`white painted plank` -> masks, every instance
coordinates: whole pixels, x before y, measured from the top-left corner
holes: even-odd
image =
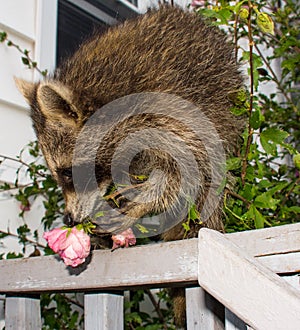
[[[279,274],[282,273],[294,273],[299,272],[300,274],[300,252],[296,252],[298,253],[288,253],[265,256],[257,258],[257,260],[274,272]],[[300,239],[299,241],[299,246],[300,244]]]
[[[22,78],[29,81],[33,81],[33,70],[28,69],[28,67],[23,64],[21,59],[22,55],[18,50],[13,47],[9,47],[4,43],[0,43],[0,58],[1,62],[0,71],[0,99],[7,103],[16,104],[18,108],[24,108],[28,107],[23,97],[15,85],[14,76]],[[30,56],[34,58],[34,54],[32,54],[34,47],[34,43],[28,41],[21,38],[17,35],[13,33],[8,31],[8,36],[15,44],[19,45],[21,49],[26,49],[30,52]],[[3,117],[1,114],[1,121]],[[13,127],[10,128],[13,130]],[[0,31],[2,30],[0,27]]]
[[[5,304],[5,329],[18,330],[41,330],[40,302],[40,298],[26,297],[16,297],[18,296],[11,297],[7,296]]]
[[[141,246],[125,249],[119,249],[112,252],[109,250],[93,251],[90,263],[74,268],[66,267],[62,261],[56,256],[48,256],[31,258],[4,260],[0,261],[0,292],[20,292],[65,291],[79,290],[116,289],[120,290],[129,286],[144,286],[153,287],[170,286],[177,283],[197,284],[197,239],[155,244]]]
[[[250,255],[255,256],[262,256],[271,254],[291,252],[300,252],[300,222],[295,224],[287,225],[269,228],[226,234],[230,241],[240,246],[241,249],[245,251]]]
[[[124,299],[123,295],[108,293],[90,293],[84,295],[84,302],[85,326],[85,330],[122,330],[124,326],[123,315],[123,303]]]
[[[194,287],[192,288],[186,288],[186,302],[187,324],[187,330],[197,330],[201,329],[210,330],[224,330],[224,323],[222,319],[224,319],[224,307],[210,295],[204,290],[200,287]]]
[[[207,229],[202,229],[199,233],[199,284],[207,291],[248,324],[255,329],[290,330],[300,329],[300,293],[278,276],[253,258],[242,252],[240,248],[231,242],[223,235],[215,231]]]

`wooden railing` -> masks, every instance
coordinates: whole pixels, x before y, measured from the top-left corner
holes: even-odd
[[[152,244],[114,251],[102,250],[94,251],[88,263],[75,269],[69,269],[55,256],[47,256],[24,259],[4,260],[0,261],[0,293],[6,294],[5,316],[6,320],[5,329],[41,329],[39,294],[43,292],[69,292],[80,291],[84,292],[85,320],[85,330],[96,329],[116,330],[123,329],[123,296],[121,291],[139,287],[150,288],[172,286],[185,286],[187,303],[187,329],[225,329],[229,330],[250,328],[266,330],[300,330],[300,223],[275,228],[223,235],[208,229],[200,229],[199,238],[173,242]]]

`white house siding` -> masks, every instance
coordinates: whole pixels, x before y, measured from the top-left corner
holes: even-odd
[[[56,12],[57,0],[11,0],[7,1],[1,0],[0,23],[0,32],[5,31],[10,39],[22,49],[29,49],[31,58],[38,62],[40,69],[53,69],[55,61],[56,33]],[[33,141],[35,137],[29,116],[29,110],[23,98],[16,88],[13,77],[19,77],[31,81],[38,79],[39,74],[25,67],[21,60],[21,54],[13,47],[9,47],[3,43],[0,48],[0,154],[15,157],[29,141]],[[10,193],[1,193],[0,198],[0,229],[14,232],[19,225],[23,224],[23,220],[18,217],[20,211],[18,203],[10,197]],[[14,182],[17,164],[13,162],[6,162],[0,166],[0,181]],[[36,202],[33,209],[25,219],[27,224],[35,229],[40,227],[39,219],[41,218],[41,207]],[[11,251],[18,251],[18,243],[16,239],[6,239],[0,241],[0,253]],[[3,319],[3,303],[0,299],[0,320]],[[0,329],[4,324],[0,323]]]
[[[22,48],[30,51],[30,57],[38,62],[39,66],[42,70],[46,69],[50,70],[54,67],[56,40],[56,8],[57,4],[56,0],[12,0],[8,1],[1,1],[0,22],[0,31],[6,31],[9,39]],[[28,142],[33,141],[35,137],[29,116],[29,110],[27,105],[17,89],[14,82],[14,76],[32,81],[40,78],[38,73],[25,67],[21,60],[21,54],[13,47],[8,47],[4,42],[0,47],[0,121],[1,125],[0,134],[0,154],[15,157]],[[10,229],[13,233],[19,225],[23,224],[23,220],[18,217],[20,211],[18,203],[10,197],[10,193],[2,193],[0,196],[0,229],[5,230]],[[0,181],[14,182],[17,163],[6,161],[0,168]],[[41,208],[35,203],[33,210],[26,219],[29,226],[33,221],[34,228],[40,227],[39,220],[41,216]],[[18,245],[16,239],[5,239],[0,242],[0,253],[17,250]]]

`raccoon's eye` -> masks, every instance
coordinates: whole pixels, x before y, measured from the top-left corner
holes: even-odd
[[[67,169],[62,169],[61,172],[61,176],[65,184],[66,182],[67,184],[72,182],[72,168],[65,168]]]

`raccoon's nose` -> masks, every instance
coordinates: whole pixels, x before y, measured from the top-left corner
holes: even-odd
[[[72,216],[71,213],[66,213],[64,216],[63,221],[65,225],[70,227],[73,226],[74,226],[74,221]]]

